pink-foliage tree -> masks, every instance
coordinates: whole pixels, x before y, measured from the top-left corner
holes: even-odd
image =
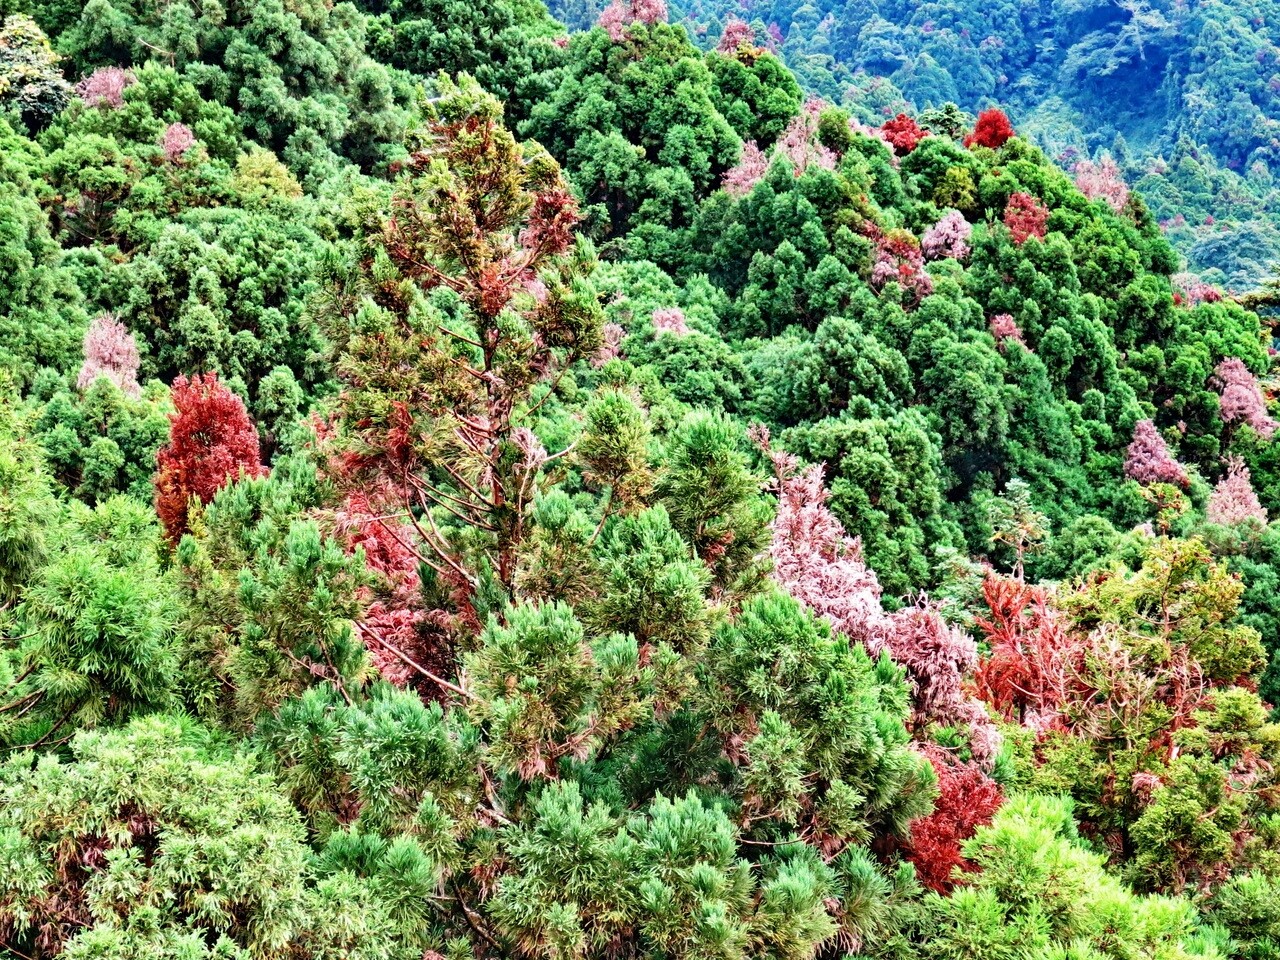
[[[1000,748],[1001,738],[984,707],[964,690],[964,679],[977,663],[977,648],[972,638],[944,621],[936,606],[925,601],[890,615],[882,609],[879,579],[863,560],[860,542],[849,536],[831,510],[820,464],[800,470],[795,456],[770,448],[768,430],[754,426],[751,436],[773,461],[778,502],[769,551],[775,581],[800,602],[830,622],[834,628],[875,655],[885,651],[907,670],[915,689],[916,722],[922,727],[933,722],[968,730],[974,760],[988,766]]]
[[[1128,447],[1124,469],[1127,476],[1144,485],[1163,483],[1186,487],[1189,481],[1184,466],[1170,454],[1164,439],[1149,418],[1136,422],[1133,438]]]
[[[91,106],[103,106],[115,109],[123,106],[123,95],[125,90],[137,81],[132,72],[115,66],[97,68],[75,86],[75,92],[83,102]]]
[[[921,250],[927,260],[953,259],[964,260],[969,256],[970,250],[969,240],[972,233],[972,227],[958,210],[951,210],[926,231],[921,241]]]
[[[625,39],[627,29],[634,24],[652,25],[657,23],[666,22],[668,14],[666,3],[662,0],[614,0],[602,11],[598,23],[616,43]]]
[[[196,141],[194,134],[187,126],[179,122],[171,123],[161,135],[161,146],[167,159],[173,163],[180,163],[187,152],[195,145]]]
[[[836,165],[836,155],[816,139],[819,117],[823,104],[817,100],[809,100],[799,114],[791,120],[779,141],[777,150],[791,162],[795,176],[799,177],[811,166],[820,169],[833,170]]]
[[[621,356],[621,344],[626,335],[626,329],[619,324],[611,322],[605,324],[602,329],[602,342],[591,360],[591,365],[597,368],[603,367],[608,362]]]
[[[755,32],[745,21],[735,17],[730,17],[726,24],[716,49],[719,53],[731,54],[735,53],[742,47],[755,48]]]
[[[740,197],[747,195],[761,181],[768,170],[770,163],[766,154],[761,151],[754,140],[744,142],[741,156],[738,164],[725,173],[722,182],[724,188],[731,196]]]
[[[867,646],[873,655],[884,648],[896,662],[905,667],[914,686],[914,705],[917,725],[938,724],[967,731],[974,760],[988,769],[1000,750],[1002,738],[983,705],[965,689],[965,681],[978,665],[978,646],[969,634],[944,620],[936,604],[922,600],[916,604],[895,612],[878,638]]]
[[[1177,273],[1170,278],[1174,288],[1174,303],[1193,307],[1203,303],[1212,303],[1221,301],[1223,296],[1220,290],[1202,280],[1199,276],[1189,273]]]
[[[1129,198],[1129,190],[1118,165],[1109,155],[1105,155],[1098,161],[1085,160],[1076,164],[1074,168],[1076,186],[1088,199],[1103,199],[1112,210],[1118,213],[1123,209]]]
[[[85,335],[84,342],[84,360],[77,379],[77,387],[82,390],[87,389],[98,377],[105,377],[122,390],[127,396],[136,397],[141,394],[137,378],[140,361],[135,339],[127,329],[110,314],[101,314],[92,322]]]
[[[1265,396],[1257,379],[1239,358],[1229,357],[1219,363],[1215,370],[1216,377],[1221,386],[1221,393],[1219,402],[1220,414],[1224,422],[1231,425],[1244,424],[1250,426],[1261,438],[1270,439],[1275,432],[1278,424],[1268,413]]]
[[[891,282],[896,282],[903,290],[912,304],[916,305],[933,291],[932,280],[924,268],[924,258],[919,244],[909,232],[902,230],[893,230],[883,233],[877,228],[867,227],[868,231],[876,244],[877,258],[873,266],[870,281],[872,288],[878,291]]]
[[[1233,525],[1249,522],[1256,522],[1265,526],[1268,520],[1267,513],[1252,487],[1250,472],[1239,457],[1230,457],[1227,462],[1227,472],[1214,488],[1207,505],[1207,518],[1212,524]]]
[[[828,506],[829,493],[824,484],[824,468],[817,464],[800,471],[795,456],[769,448],[767,431],[757,426],[753,435],[770,456],[775,470],[775,487],[778,497],[777,511],[771,529],[769,556],[773,565],[773,577],[788,593],[831,623],[834,628],[856,642],[869,643],[882,632],[886,618],[881,605],[881,588],[875,574],[864,562],[860,540],[849,537]]]
[[[1046,226],[1049,212],[1038,200],[1024,192],[1015,192],[1010,196],[1004,212],[1003,221],[1010,231],[1015,243],[1021,244],[1031,237],[1042,239],[1046,233]]]
[[[995,338],[1000,349],[1004,351],[1006,341],[1011,341],[1025,345],[1023,334],[1013,317],[1008,314],[998,314],[991,318],[989,323],[991,335]]]
[[[692,332],[688,326],[683,311],[678,307],[668,307],[655,310],[652,315],[652,319],[655,329],[655,338],[667,334],[678,336],[684,336]]]

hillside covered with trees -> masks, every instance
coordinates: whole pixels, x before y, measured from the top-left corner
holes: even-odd
[[[549,11],[537,0],[369,2],[0,0],[0,953],[24,960],[419,960],[1272,960],[1280,952],[1280,647],[1280,422],[1272,414],[1274,285],[1238,298],[1186,271],[1145,192],[1104,156],[1064,167],[1022,132],[1017,108],[968,114],[950,102],[875,117],[766,49],[785,40],[737,22],[710,43],[653,0]]]
[[[1280,136],[1280,47],[1275,29],[1280,13],[1271,3],[1143,0],[1038,3],[909,3],[887,0],[672,0],[672,20],[682,20],[700,47],[712,48],[733,24],[751,25],[763,44],[783,58],[807,91],[842,105],[875,125],[901,112],[913,113],[953,102],[972,112],[999,105],[1016,120],[1020,133],[1042,147],[1048,157],[1069,171],[1080,161],[1112,159],[1136,185],[1192,269],[1241,291],[1254,286],[1280,257],[1280,196],[1275,187]],[[553,0],[551,7],[573,26],[586,27],[607,0]]]

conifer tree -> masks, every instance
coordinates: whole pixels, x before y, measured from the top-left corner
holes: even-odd
[[[541,150],[520,146],[502,125],[500,104],[464,76],[459,86],[442,79],[440,95],[424,104],[426,123],[410,140],[411,152],[393,196],[390,216],[375,211],[356,275],[333,303],[329,317],[339,353],[342,468],[352,484],[371,484],[379,507],[415,519],[418,557],[467,604],[490,567],[502,590],[512,588],[518,547],[526,535],[527,506],[532,502],[547,455],[522,419],[543,402],[569,362],[592,355],[601,342],[601,314],[594,293],[582,278],[592,262],[589,249],[573,242],[578,208],[555,163]],[[456,298],[464,308],[459,316],[446,318],[427,302],[442,293]],[[454,521],[483,536],[479,554],[465,547]]]

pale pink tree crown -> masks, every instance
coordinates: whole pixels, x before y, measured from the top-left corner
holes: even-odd
[[[636,23],[647,25],[666,22],[668,14],[666,3],[662,0],[614,0],[602,11],[597,24],[606,31],[612,40],[619,42],[626,38],[626,29]]]
[[[91,106],[104,106],[114,109],[123,106],[123,92],[137,81],[132,72],[116,66],[100,67],[80,81],[74,88],[76,93],[82,101]]]
[[[989,319],[990,331],[1003,351],[1006,340],[1025,345],[1022,332],[1013,317],[1008,314],[998,314]]]
[[[724,188],[731,196],[740,197],[747,195],[764,177],[770,165],[767,155],[759,148],[754,140],[744,142],[741,156],[738,164],[725,173],[722,182]]]
[[[105,377],[122,390],[127,396],[136,397],[141,394],[137,378],[140,360],[136,341],[130,332],[110,314],[105,313],[98,316],[91,324],[84,337],[84,360],[77,379],[77,387],[82,390],[87,389],[98,377]]]
[[[1117,213],[1123,209],[1129,198],[1129,190],[1118,165],[1109,155],[1104,155],[1099,161],[1085,160],[1076,164],[1074,169],[1076,186],[1088,199],[1102,199]]]
[[[1250,472],[1239,457],[1230,457],[1227,462],[1227,472],[1216,485],[1208,501],[1206,513],[1208,521],[1215,524],[1232,525],[1255,521],[1265,526],[1268,520],[1267,512],[1260,502],[1252,486]]]
[[[181,161],[187,152],[195,145],[196,141],[194,134],[187,126],[179,122],[171,123],[161,135],[161,145],[166,157],[170,162],[177,163]]]
[[[669,307],[656,310],[651,314],[655,329],[655,339],[665,334],[671,334],[677,336],[684,336],[692,332],[688,326],[683,311],[678,307]]]
[[[958,210],[951,210],[924,234],[921,243],[921,248],[926,260],[950,259],[965,260],[970,252],[969,239],[972,233],[972,226]]]
[[[1268,413],[1265,396],[1257,379],[1239,358],[1227,357],[1215,369],[1215,375],[1221,386],[1219,404],[1221,417],[1227,424],[1247,424],[1261,437],[1268,439],[1275,433],[1278,424]]]
[[[731,17],[726,24],[716,49],[721,53],[732,54],[744,45],[751,47],[755,47],[755,32],[745,21],[735,17]]]
[[[974,759],[988,767],[1001,747],[1001,737],[983,706],[964,689],[964,679],[978,663],[977,647],[972,637],[944,621],[936,605],[924,601],[889,615],[881,605],[882,589],[874,572],[864,561],[860,540],[849,536],[828,505],[829,496],[821,464],[801,469],[794,455],[770,448],[768,430],[758,425],[751,430],[752,439],[769,455],[774,467],[778,501],[768,554],[773,564],[773,579],[797,600],[830,623],[835,630],[865,647],[873,656],[885,651],[907,670],[915,689],[915,708],[919,722],[953,725],[968,731]]]
[[[626,334],[625,328],[614,322],[609,322],[602,327],[602,343],[591,360],[592,367],[601,368],[610,361],[621,356],[621,344]]]
[[[1151,420],[1147,419],[1136,422],[1133,439],[1128,447],[1124,468],[1127,476],[1144,485],[1167,483],[1185,487],[1189,481],[1184,466],[1171,455],[1163,438]]]

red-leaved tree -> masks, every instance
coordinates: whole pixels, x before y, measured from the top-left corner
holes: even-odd
[[[1001,789],[976,763],[959,761],[934,744],[925,744],[921,750],[933,767],[937,776],[939,792],[932,813],[911,823],[911,840],[900,847],[904,858],[915,866],[918,879],[925,887],[942,894],[949,893],[964,872],[973,870],[972,864],[961,855],[962,843],[974,836],[978,828],[989,823],[1004,799]]]
[[[154,480],[156,510],[170,542],[176,544],[187,530],[191,500],[207,504],[224,485],[241,477],[260,477],[267,473],[260,460],[259,438],[242,400],[218,380],[216,372],[202,376],[178,377],[172,386],[171,395],[176,412],[170,416],[170,441],[157,452],[157,470]]]
[[[882,127],[886,142],[890,144],[897,155],[904,156],[912,152],[921,140],[928,135],[912,118],[900,112],[897,116],[885,122]]]
[[[997,149],[1005,144],[1015,134],[1012,125],[1004,112],[995,107],[981,112],[978,117],[973,132],[964,139],[965,146],[980,146]]]
[[[1045,589],[1011,578],[992,575],[983,583],[983,598],[991,615],[976,620],[991,649],[974,674],[977,694],[1005,719],[1041,731],[1062,726],[1061,709],[1073,688],[1073,660],[1079,653],[1063,620],[1050,604]]]
[[[1045,235],[1049,211],[1037,200],[1025,192],[1015,192],[1010,196],[1004,212],[1003,221],[1010,231],[1015,243],[1021,244],[1031,237],[1042,239]]]
[[[907,304],[916,306],[933,292],[932,279],[924,267],[924,257],[918,241],[909,231],[895,229],[883,233],[875,224],[869,223],[864,226],[864,232],[876,243],[877,257],[872,269],[870,283],[873,289],[878,291],[891,282],[897,283],[906,295]]]
[[[333,515],[335,532],[351,552],[361,549],[373,583],[364,589],[365,608],[355,625],[375,667],[385,679],[400,686],[413,686],[430,699],[439,697],[444,689],[454,689],[444,676],[452,670],[452,640],[457,624],[443,610],[426,608],[415,548],[417,534],[410,522],[381,514],[363,491],[352,491]]]
[[[1194,307],[1202,303],[1209,303],[1220,302],[1223,298],[1221,291],[1194,274],[1185,272],[1172,275],[1170,279],[1174,289],[1174,300],[1176,304]]]

